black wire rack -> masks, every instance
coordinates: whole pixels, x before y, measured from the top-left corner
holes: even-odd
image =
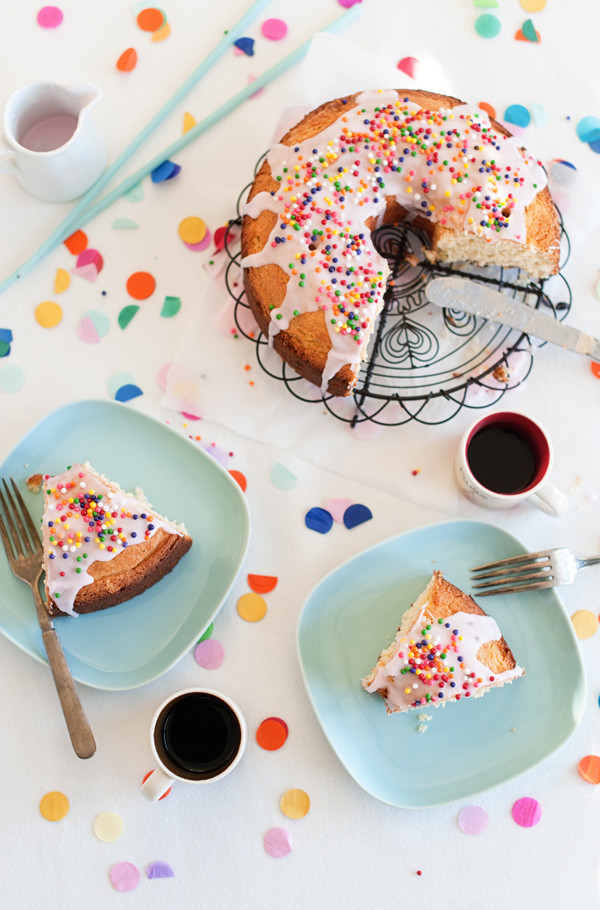
[[[518,269],[431,264],[424,253],[430,244],[426,234],[408,222],[381,226],[372,233],[372,240],[379,253],[387,259],[390,270],[384,303],[353,393],[345,399],[325,394],[300,376],[273,352],[264,333],[247,329],[253,322],[240,278],[240,207],[249,187],[245,188],[237,199],[237,217],[229,222],[224,245],[229,260],[225,273],[226,289],[234,301],[235,323],[240,334],[254,345],[258,365],[274,380],[284,383],[290,394],[302,401],[324,405],[331,415],[354,426],[367,420],[383,426],[399,426],[413,420],[429,426],[447,422],[464,408],[479,409],[495,406],[505,394],[525,381],[533,367],[534,351],[545,344],[521,332],[459,310],[438,308],[427,301],[426,284],[435,277],[455,275],[489,285],[527,306],[547,312],[562,321],[572,306],[571,288],[561,272],[570,255],[570,242],[559,214],[561,226],[561,266],[558,274],[547,280],[532,282]]]

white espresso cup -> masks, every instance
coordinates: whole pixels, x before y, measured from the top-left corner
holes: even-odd
[[[174,693],[157,708],[151,724],[150,737],[151,747],[157,766],[143,782],[142,791],[147,798],[153,801],[160,799],[176,781],[198,785],[209,784],[220,780],[232,771],[240,761],[246,746],[247,730],[245,719],[239,706],[229,697],[212,689],[190,688]]]
[[[567,497],[548,480],[553,464],[553,451],[550,438],[540,424],[524,414],[510,411],[498,411],[481,417],[469,426],[461,438],[455,458],[455,477],[460,490],[475,504],[489,508],[510,508],[527,500],[548,514],[557,517],[564,513],[570,503]]]
[[[78,198],[95,183],[104,171],[107,160],[107,149],[105,140],[93,121],[90,110],[101,97],[101,90],[90,83],[74,86],[64,86],[53,83],[42,82],[24,86],[13,92],[6,102],[3,118],[3,127],[6,144],[0,150],[0,173],[13,174],[25,189],[34,196],[47,201],[58,202]]]

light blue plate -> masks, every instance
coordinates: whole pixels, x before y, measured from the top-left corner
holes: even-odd
[[[27,491],[24,480],[33,473],[60,473],[71,463],[89,461],[96,470],[119,483],[126,491],[139,487],[158,512],[185,524],[194,545],[172,572],[160,582],[132,600],[103,611],[74,618],[59,618],[55,621],[74,679],[96,688],[118,690],[138,687],[162,675],[190,649],[217,614],[239,571],[248,546],[250,522],[246,500],[239,486],[212,456],[161,423],[117,402],[95,400],[73,403],[51,413],[29,432],[0,467],[0,475],[14,477],[36,522],[42,519],[43,496]],[[0,631],[32,657],[46,662],[30,588],[12,575],[4,550],[0,545]]]
[[[383,802],[403,808],[425,808],[465,799],[508,781],[548,757],[570,737],[582,717],[585,699],[585,676],[572,624],[554,589],[481,598],[482,607],[496,619],[505,638],[527,675],[488,693],[484,697],[424,711],[430,718],[426,732],[417,732],[419,710],[387,716],[383,699],[362,689],[361,680],[375,664],[381,649],[392,641],[404,611],[424,589],[434,569],[441,569],[448,580],[470,593],[469,570],[472,566],[528,552],[513,536],[489,524],[471,521],[454,521],[413,530],[371,548],[334,570],[317,585],[303,606],[298,625],[298,651],[305,684],[321,726],[343,765],[361,787]]]

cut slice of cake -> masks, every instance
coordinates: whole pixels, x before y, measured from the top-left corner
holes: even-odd
[[[431,580],[415,602],[406,612],[392,644],[382,651],[375,667],[361,682],[368,693],[379,693],[384,699],[388,714],[423,707],[433,707],[463,698],[483,696],[490,688],[501,686],[523,675],[524,671],[517,663],[495,620],[483,611],[473,599],[457,587],[444,579],[441,571],[434,571]]]
[[[45,579],[48,610],[51,616],[74,615],[102,610],[132,598],[156,583],[173,569],[193,543],[183,524],[172,522],[157,513],[137,489],[135,495],[127,493],[116,483],[99,474],[87,463],[73,465],[57,476],[43,475],[42,481],[44,492],[43,539]]]

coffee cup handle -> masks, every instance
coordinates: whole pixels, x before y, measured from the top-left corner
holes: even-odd
[[[166,794],[173,784],[173,779],[166,774],[159,768],[155,768],[142,784],[141,790],[147,798],[152,801],[156,801]]]
[[[18,171],[15,161],[15,155],[13,150],[0,141],[0,174],[16,174]]]
[[[566,495],[551,483],[547,482],[534,493],[530,497],[530,501],[547,514],[557,517],[561,516],[569,508],[569,500]]]

